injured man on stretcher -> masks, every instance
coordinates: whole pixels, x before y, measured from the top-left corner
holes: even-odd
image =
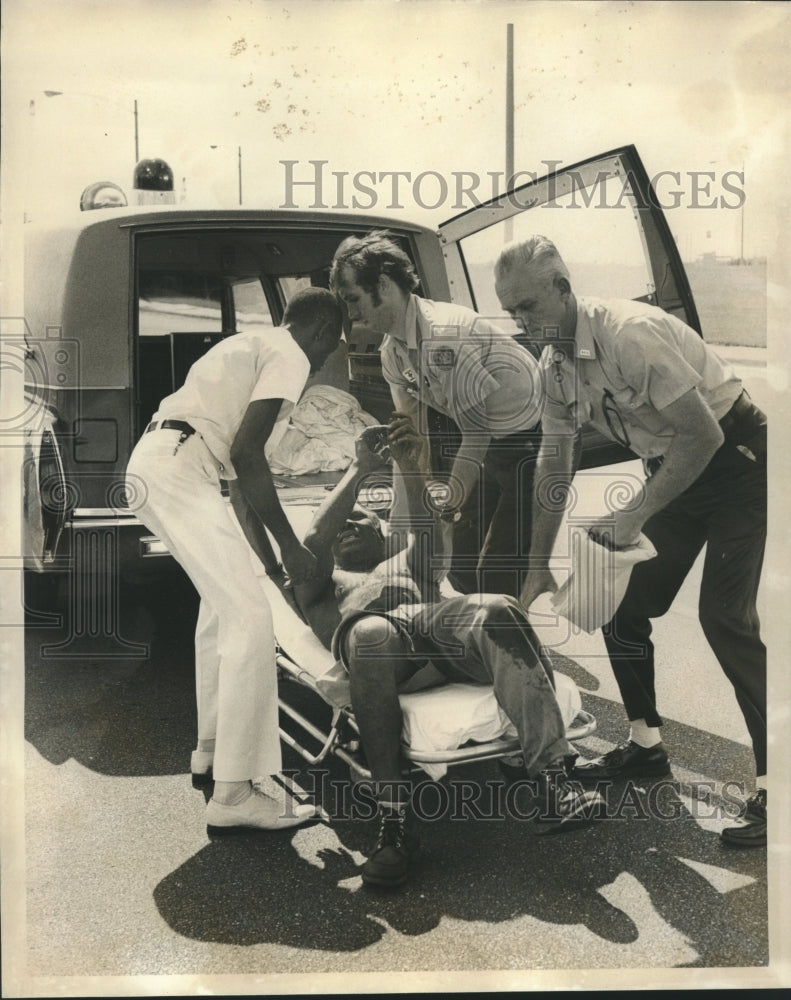
[[[440,597],[438,582],[443,564],[442,532],[421,467],[421,441],[408,417],[396,413],[388,426],[368,427],[357,436],[355,457],[338,485],[318,509],[302,543],[318,558],[319,574],[313,581],[293,587],[297,604],[319,640],[334,654],[336,664],[317,684],[330,702],[352,705],[378,802],[380,832],[361,874],[365,884],[395,886],[405,882],[417,840],[409,807],[410,784],[403,779],[400,753],[402,722],[399,689],[428,662],[448,681],[492,685],[496,699],[517,730],[527,777],[535,781],[534,831],[543,834],[580,827],[598,816],[605,802],[599,794],[571,783],[566,773],[575,755],[566,738],[564,721],[556,698],[551,664],[519,604],[512,597],[488,594]],[[405,523],[384,524],[377,515],[355,501],[366,478],[390,460],[397,462],[407,483],[409,513]],[[255,525],[247,518],[242,526],[256,550]]]

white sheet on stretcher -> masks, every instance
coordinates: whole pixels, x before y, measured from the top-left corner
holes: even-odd
[[[516,737],[516,730],[498,703],[490,686],[453,683],[415,693],[401,694],[399,698],[404,718],[403,735],[405,742],[414,750],[452,750],[470,740],[486,742],[502,736]],[[581,708],[581,696],[575,683],[568,676],[555,672],[556,697],[567,729]],[[439,764],[421,764],[430,777],[437,780],[447,772],[447,766]]]
[[[400,701],[404,717],[403,740],[415,750],[443,751],[455,749],[469,740],[485,742],[504,736],[516,736],[515,730],[496,700],[491,686],[453,683],[401,694]],[[286,602],[276,585],[267,576],[261,576],[262,587],[272,609],[277,640],[288,655],[303,669],[316,678],[326,674],[334,678],[332,685],[322,684],[323,694],[332,693],[331,701],[341,706],[349,705],[348,686],[343,669]],[[581,697],[574,680],[555,671],[556,693],[564,723],[569,726],[581,708]],[[436,682],[438,675],[432,666],[418,672],[411,685]],[[430,777],[437,780],[447,772],[447,766],[440,764],[421,765]]]

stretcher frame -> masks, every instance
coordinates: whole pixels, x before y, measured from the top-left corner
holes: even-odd
[[[291,681],[314,692],[325,704],[329,704],[321,693],[312,674],[294,661],[279,645],[276,652],[279,686],[278,702],[280,710],[303,731],[299,739],[281,725],[279,731],[281,741],[297,753],[311,766],[319,764],[332,754],[349,766],[353,776],[360,779],[371,779],[372,775],[366,764],[362,749],[358,727],[351,709],[332,706],[333,714],[328,730],[324,731],[288,702],[283,687]],[[455,749],[437,750],[414,749],[402,740],[401,752],[410,772],[421,770],[424,763],[451,766],[512,757],[522,753],[517,736],[505,736],[481,743],[469,742]],[[592,735],[597,726],[595,716],[581,708],[565,733],[570,742]],[[314,751],[301,742],[308,736],[318,745]]]

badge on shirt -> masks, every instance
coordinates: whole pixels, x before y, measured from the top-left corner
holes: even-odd
[[[402,372],[403,377],[406,378],[409,382],[413,383],[417,383],[417,376],[415,372],[412,368],[408,368]]]
[[[592,354],[590,350],[586,348],[580,348],[578,352],[579,356],[585,358],[591,358]]]
[[[450,370],[454,367],[455,361],[455,351],[451,348],[437,348],[429,350],[429,364],[440,369],[446,370]]]

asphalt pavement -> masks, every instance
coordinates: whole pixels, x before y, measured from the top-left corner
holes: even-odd
[[[753,765],[743,719],[697,624],[698,562],[669,614],[655,624],[659,704],[667,721],[663,735],[672,757],[673,778],[612,787],[608,799],[610,819],[562,837],[535,837],[508,792],[496,762],[455,768],[442,784],[448,797],[421,826],[422,849],[410,882],[395,893],[363,887],[358,871],[373,832],[371,822],[348,819],[349,771],[336,759],[313,771],[288,749],[283,760],[304,795],[319,800],[332,818],[295,831],[213,840],[205,832],[205,791],[192,789],[188,772],[195,727],[191,639],[196,609],[192,588],[177,577],[161,588],[123,591],[118,625],[125,644],[113,659],[63,647],[64,629],[32,625],[27,629],[24,768],[23,954],[10,955],[26,985],[24,995],[175,995],[441,991],[774,984],[767,970],[770,954],[767,855],[776,874],[788,850],[777,836],[770,850],[733,851],[723,846],[717,833],[733,818],[740,791],[752,789]],[[599,634],[573,633],[536,604],[535,624],[559,667],[575,680],[599,728],[578,747],[588,757],[610,748],[628,732]],[[639,472],[629,464],[591,473],[579,484],[580,510],[595,512],[609,483]],[[760,404],[774,392],[761,351],[730,349]],[[324,721],[327,707],[298,692],[307,712]],[[762,610],[772,612],[776,597],[771,574],[761,596]],[[463,802],[463,786],[480,788],[476,816]]]

